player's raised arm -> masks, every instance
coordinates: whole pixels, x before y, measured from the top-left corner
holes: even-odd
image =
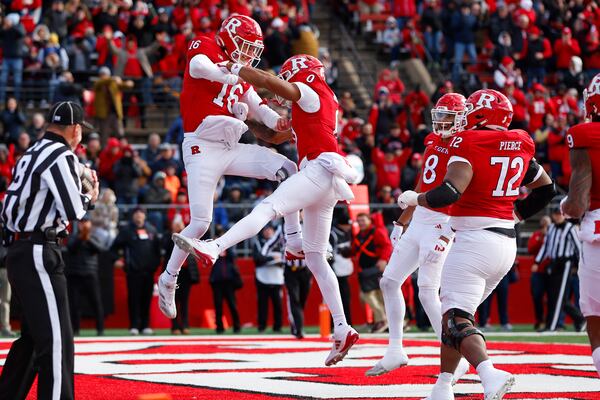
[[[286,100],[295,102],[301,99],[301,92],[297,85],[278,78],[278,77],[265,71],[250,67],[246,67],[239,64],[228,63],[227,68],[234,75],[238,76],[248,83],[254,86],[266,89],[278,96]]]
[[[234,85],[238,83],[239,79],[235,74],[224,72],[219,66],[215,64],[204,54],[198,54],[191,59],[189,65],[189,72],[191,77],[195,79],[204,79],[230,85]]]

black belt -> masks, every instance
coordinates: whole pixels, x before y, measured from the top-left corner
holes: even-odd
[[[484,228],[484,231],[485,230],[503,235],[513,239],[516,238],[516,232],[514,228],[506,228],[494,227],[490,227],[488,228]]]
[[[52,243],[61,244],[62,243],[62,239],[66,237],[66,233],[61,232],[57,233],[55,229],[49,229],[43,232],[42,231],[26,232],[14,232],[14,241],[30,241],[36,243],[41,243],[48,242]]]

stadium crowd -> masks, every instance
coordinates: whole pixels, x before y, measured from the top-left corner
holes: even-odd
[[[254,17],[263,28],[265,49],[261,66],[276,72],[291,54],[306,53],[323,59],[328,83],[335,89],[338,69],[325,48],[319,48],[318,31],[309,20],[315,0],[161,0],[147,1],[21,0],[2,2],[0,96],[3,142],[0,146],[0,192],[5,191],[18,157],[42,135],[45,121],[43,110],[50,103],[62,100],[81,101],[99,132],[88,133],[77,153],[82,162],[97,170],[103,191],[98,207],[88,216],[93,225],[82,223],[72,233],[79,240],[95,241],[93,253],[101,262],[115,263],[136,276],[138,285],[130,286],[130,310],[140,310],[129,328],[138,333],[148,329],[147,312],[153,281],[149,278],[160,266],[158,261],[131,265],[131,258],[120,259],[118,251],[134,246],[126,232],[143,228],[156,243],[189,222],[186,178],[179,152],[183,131],[180,117],[172,121],[165,138],[153,132],[142,147],[129,144],[126,123],[135,107],[142,122],[147,112],[165,100],[176,101],[181,84],[188,41],[197,34],[213,36],[223,19],[234,12]],[[358,40],[375,41],[390,66],[379,73],[368,115],[359,115],[350,92],[338,93],[341,108],[339,138],[344,153],[360,156],[373,203],[394,204],[398,193],[414,188],[422,163],[423,139],[431,131],[429,109],[442,94],[450,92],[469,93],[484,86],[500,89],[511,100],[514,110],[513,127],[527,130],[535,138],[538,160],[545,165],[559,184],[566,187],[570,175],[565,138],[568,127],[582,120],[581,91],[585,80],[600,71],[599,9],[596,1],[560,1],[351,0],[333,2],[349,27],[362,35]],[[213,224],[216,230],[229,227],[245,215],[243,208],[223,208],[219,203],[250,204],[274,190],[271,183],[230,176],[218,186]],[[432,96],[419,86],[407,88],[398,75],[398,61],[417,57],[443,77]],[[210,282],[229,303],[232,293],[219,282],[236,280],[235,270],[223,265]],[[389,227],[401,210],[386,207],[374,222]],[[292,159],[296,157],[293,145],[283,144],[275,149]],[[173,324],[173,332],[187,331],[186,318]],[[196,280],[190,258],[188,285]],[[160,243],[161,255],[168,255],[170,243]],[[376,330],[382,329],[385,317],[377,317]],[[86,281],[81,279],[72,288],[75,293]],[[93,273],[98,267],[98,262],[86,264]],[[373,305],[377,307],[377,296],[366,296]],[[129,212],[121,205],[137,206]],[[234,264],[233,254],[224,263]],[[510,329],[508,318],[501,324]],[[242,140],[255,141],[250,134]],[[75,270],[71,276],[86,275]],[[97,330],[104,330],[99,320]]]

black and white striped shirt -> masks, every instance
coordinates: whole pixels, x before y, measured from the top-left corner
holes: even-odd
[[[77,158],[63,137],[51,132],[47,132],[42,139],[34,144],[19,160],[14,168],[12,181],[7,190],[2,213],[2,218],[7,229],[13,232],[26,232],[43,231],[48,228],[54,227],[59,232],[67,228],[70,221],[79,219],[83,217],[89,205],[90,197],[81,193],[81,184]]]
[[[545,237],[542,246],[535,259],[535,262],[539,264],[543,260],[547,258],[551,260],[564,259],[569,259],[574,260],[578,259],[581,252],[581,245],[578,233],[578,227],[570,222],[565,222],[561,224],[551,224]]]

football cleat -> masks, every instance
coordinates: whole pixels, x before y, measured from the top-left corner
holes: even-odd
[[[325,361],[325,365],[328,366],[334,365],[343,360],[352,346],[358,341],[359,337],[358,333],[350,325],[345,327],[341,328],[333,334],[333,339],[334,343],[331,351]]]
[[[388,356],[387,354],[380,360],[370,369],[364,374],[369,377],[382,375],[390,372],[396,369],[403,367],[407,365],[409,360],[407,355],[403,352],[397,355],[392,355]]]
[[[158,292],[159,296],[158,303],[160,311],[164,314],[167,318],[172,319],[176,318],[177,314],[175,299],[175,291],[178,287],[176,282],[168,282],[164,275],[167,272],[163,272],[160,276],[158,280]]]
[[[461,359],[454,373],[453,379],[452,381],[452,385],[454,385],[465,375],[469,372],[470,366],[469,362],[464,358],[461,358]]]
[[[493,383],[488,383],[484,388],[484,400],[500,400],[504,398],[504,395],[508,393],[515,383],[515,379],[513,375],[509,373],[504,371],[496,370],[497,376]]]
[[[178,233],[174,233],[172,236],[173,241],[177,247],[186,252],[192,254],[206,267],[212,267],[218,258],[220,253],[218,245],[213,241],[204,241],[196,239],[192,239],[184,236]]]

